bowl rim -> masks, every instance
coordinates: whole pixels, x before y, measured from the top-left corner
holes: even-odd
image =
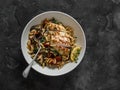
[[[22,48],[22,41],[24,36],[23,36],[26,30],[26,29],[31,22],[36,18],[44,14],[55,13],[62,14],[68,17],[74,21],[80,28],[83,34],[84,42],[84,46],[83,55],[81,56],[81,60],[78,65],[77,65],[73,68],[72,69],[61,74],[46,74],[42,72],[40,72],[36,69],[34,69],[36,68],[32,66],[32,70],[33,69],[39,73],[47,76],[59,76],[64,75],[71,72],[72,71],[80,64],[82,60],[85,55],[86,49],[86,36],[81,25],[78,23],[78,21],[71,16],[63,12],[59,11],[47,11],[43,12],[35,16],[31,19],[30,18],[30,22],[29,20],[28,22],[25,26],[22,33],[21,38],[21,50],[25,60],[28,64],[31,64],[27,62],[26,57],[24,53],[24,50]]]

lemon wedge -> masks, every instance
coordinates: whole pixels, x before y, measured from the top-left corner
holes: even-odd
[[[70,55],[70,58],[72,62],[77,60],[80,53],[81,47],[77,46],[73,48]]]

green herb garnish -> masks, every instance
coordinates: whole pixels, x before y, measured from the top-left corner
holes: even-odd
[[[44,37],[43,36],[40,40],[41,43],[45,42],[46,38]]]
[[[33,51],[35,53],[37,53],[38,50],[36,46]]]
[[[51,21],[53,23],[57,23],[57,20],[54,18],[52,18]]]
[[[58,51],[56,49],[52,48],[51,49],[51,50],[55,56],[60,55]]]

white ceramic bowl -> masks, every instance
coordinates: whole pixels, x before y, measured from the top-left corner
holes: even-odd
[[[28,65],[32,60],[30,56],[27,52],[28,51],[26,47],[26,45],[28,38],[28,34],[30,30],[30,28],[34,25],[41,23],[41,21],[42,21],[46,18],[50,18],[54,17],[55,18],[59,21],[63,23],[65,25],[71,26],[74,30],[75,37],[76,35],[77,37],[77,41],[76,43],[81,46],[82,46],[82,49],[78,58],[77,63],[69,63],[65,65],[60,69],[58,71],[57,67],[56,69],[51,69],[47,67],[43,68],[35,62],[33,66],[32,67],[32,68],[40,73],[51,76],[56,76],[65,74],[71,71],[77,67],[81,61],[84,55],[86,48],[86,40],[84,32],[82,28],[78,22],[72,17],[69,15],[62,12],[56,11],[47,11],[49,12],[45,12],[40,14],[36,16],[31,20],[28,23],[25,27],[23,32],[22,35],[21,40],[21,44],[22,52],[25,58],[26,62],[27,60]]]

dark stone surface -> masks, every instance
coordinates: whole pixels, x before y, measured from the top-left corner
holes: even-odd
[[[0,56],[0,90],[120,90],[120,0],[0,0]],[[76,69],[69,73],[65,75],[56,77],[49,77],[38,73],[32,69],[28,78],[24,79],[22,76],[22,72],[27,65],[27,64],[21,52],[20,43],[21,34],[24,28],[28,21],[36,15],[38,14],[50,10],[56,10],[64,12],[69,14],[75,18],[82,26],[85,32],[87,41],[87,49],[84,58],[80,64]]]

